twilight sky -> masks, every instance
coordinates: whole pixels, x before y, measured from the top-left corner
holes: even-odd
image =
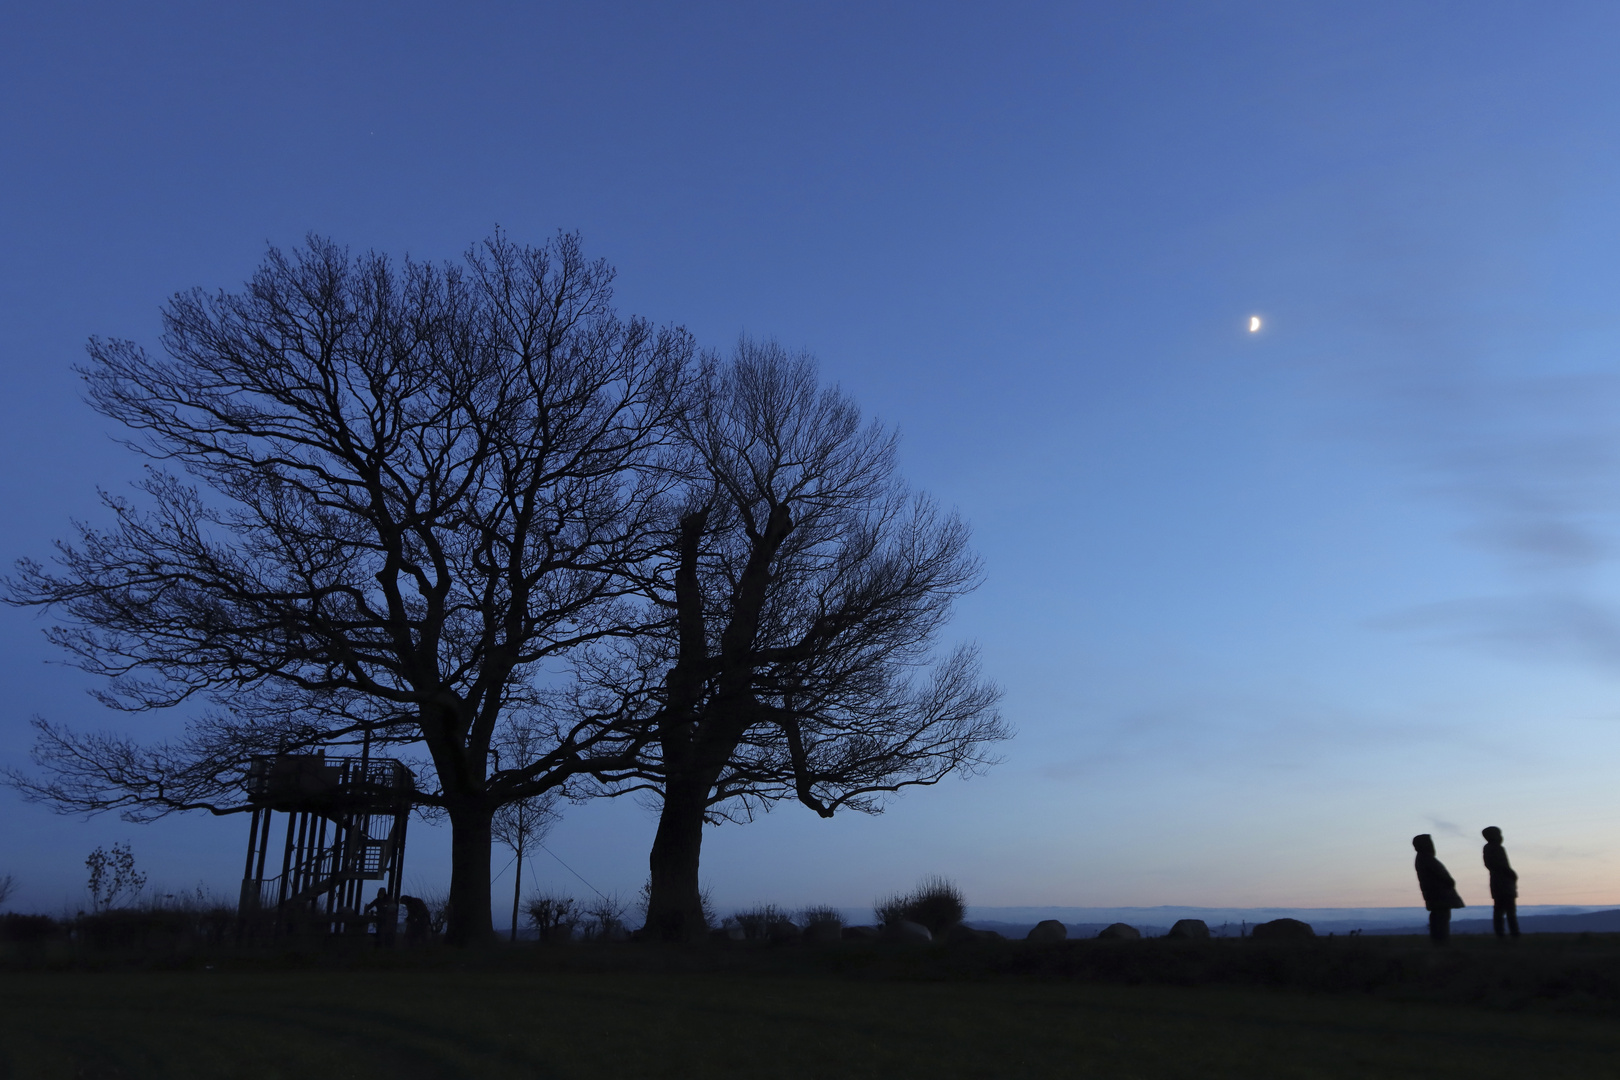
[[[7,5],[0,20],[0,561],[36,556],[138,472],[70,374],[91,333],[156,343],[158,306],[177,289],[239,287],[266,251],[319,231],[357,248],[450,259],[498,224],[523,241],[570,229],[618,268],[620,310],[683,325],[720,350],[744,332],[810,350],[865,409],[902,430],[905,474],[971,520],[989,579],[961,608],[948,636],[979,641],[1019,734],[991,775],[905,794],[882,817],[821,820],[797,806],[707,835],[704,866],[718,903],[861,904],[933,872],[955,877],[974,904],[1371,906],[1415,903],[1408,837],[1432,831],[1467,900],[1487,903],[1477,844],[1482,825],[1503,826],[1527,903],[1620,904],[1620,65],[1620,7],[1472,2],[1451,4],[553,4]],[[0,790],[0,872],[18,878],[22,909],[79,905],[89,849],[127,839],[157,885],[236,892],[246,821],[186,817],[148,826],[58,817]],[[31,714],[91,727],[131,724],[161,735],[180,719],[106,714],[43,640],[37,613],[0,609],[0,762],[26,762]],[[653,815],[630,800],[574,807],[547,843],[595,887],[632,896],[644,877]],[[406,888],[429,891],[448,882],[446,842],[415,826]],[[585,889],[542,855],[535,884]]]

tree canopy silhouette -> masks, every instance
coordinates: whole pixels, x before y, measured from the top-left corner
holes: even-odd
[[[243,293],[177,294],[163,310],[163,359],[126,340],[92,340],[83,374],[92,406],[130,431],[127,445],[147,459],[135,496],[102,495],[109,526],[80,525],[49,566],[25,559],[8,583],[11,603],[49,607],[65,618],[49,635],[85,669],[110,680],[101,699],[116,708],[143,711],[200,699],[213,704],[176,739],[149,746],[120,734],[85,735],[39,720],[38,774],[9,776],[25,793],[71,811],[120,809],[137,818],[192,808],[227,814],[242,807],[241,779],[252,754],[370,741],[373,746],[419,744],[429,757],[422,803],[448,815],[453,839],[450,938],[463,942],[491,934],[490,821],[498,808],[636,759],[646,735],[622,702],[548,683],[545,666],[583,645],[633,632],[640,616],[624,598],[663,539],[661,497],[674,475],[660,465],[693,344],[685,332],[615,315],[609,267],[585,258],[574,235],[532,248],[495,234],[454,266],[351,255],[323,238],[289,254],[273,248]],[[496,763],[490,751],[514,722],[525,727],[533,754]]]
[[[605,697],[632,702],[653,734],[637,767],[621,774],[622,789],[654,792],[662,807],[650,861],[649,932],[670,940],[695,936],[704,927],[698,874],[704,823],[748,816],[782,799],[794,799],[827,818],[842,808],[878,813],[887,794],[989,765],[988,745],[1010,735],[995,711],[1000,691],[980,678],[975,651],[965,646],[938,658],[933,644],[957,597],[975,586],[980,575],[963,521],[905,487],[895,471],[896,438],[877,423],[866,423],[847,395],[819,384],[814,362],[772,345],[743,341],[730,363],[705,362],[689,406],[674,419],[684,457],[685,505],[644,585],[654,611],[649,632],[623,644],[612,659],[594,651],[586,677]]]

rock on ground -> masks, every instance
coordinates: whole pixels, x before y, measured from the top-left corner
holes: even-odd
[[[801,928],[793,922],[786,920],[779,920],[769,924],[766,933],[767,939],[772,942],[779,943],[799,940],[802,935]]]
[[[1255,925],[1250,932],[1251,938],[1267,940],[1296,940],[1312,938],[1315,936],[1313,928],[1307,923],[1291,918],[1282,918]]]
[[[844,928],[837,922],[826,921],[809,923],[804,929],[803,936],[805,941],[815,943],[824,943],[842,940]]]
[[[930,942],[933,937],[932,933],[923,925],[907,920],[903,920],[892,924],[884,924],[884,936],[894,940],[909,942]]]

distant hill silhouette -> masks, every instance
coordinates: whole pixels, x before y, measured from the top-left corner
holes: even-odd
[[[1522,933],[1620,933],[1620,909],[1607,910],[1575,914],[1521,915],[1519,921]],[[1454,919],[1450,927],[1453,934],[1490,934],[1494,932],[1491,918]],[[1427,934],[1427,925],[1414,925],[1406,927],[1369,927],[1363,933],[1383,935]]]
[[[1009,939],[1023,939],[1036,924],[1032,922],[1005,922],[990,920],[968,919],[965,924],[975,929],[994,931]],[[1065,923],[1069,939],[1092,938],[1111,923]],[[1170,927],[1145,924],[1132,924],[1147,937],[1163,936],[1168,933]]]
[[[1112,922],[1126,922],[1151,937],[1164,935],[1179,917],[1204,919],[1215,936],[1238,937],[1255,924],[1279,918],[1293,918],[1310,924],[1318,935],[1360,933],[1386,935],[1427,934],[1423,908],[1207,908],[1171,906],[1133,908],[1009,907],[970,906],[965,924],[978,929],[993,930],[1009,938],[1023,938],[1035,924],[1049,918],[1064,923],[1071,939],[1091,938]],[[1526,933],[1620,932],[1620,910],[1570,905],[1536,905],[1519,907],[1521,930]],[[1453,919],[1452,933],[1473,934],[1492,933],[1489,905],[1471,907],[1457,914],[1480,913],[1481,917]],[[862,914],[853,908],[845,918]]]

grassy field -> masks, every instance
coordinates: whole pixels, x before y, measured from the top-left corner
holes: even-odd
[[[170,970],[16,970],[0,973],[0,1076],[105,1080],[121,1078],[736,1077],[1611,1077],[1620,1075],[1620,1026],[1609,1017],[1332,994],[1214,986],[1137,986],[1026,979],[918,981],[735,964],[724,970],[675,970],[625,951],[609,963],[576,956],[563,965],[464,962],[449,958],[386,967],[322,966],[277,970],[245,966]]]

